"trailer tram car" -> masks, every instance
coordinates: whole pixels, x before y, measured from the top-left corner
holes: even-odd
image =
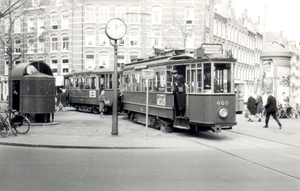
[[[123,107],[130,120],[141,123],[146,124],[146,93],[147,87],[146,80],[142,76],[142,69],[154,70],[154,78],[148,80],[148,125],[156,129],[165,128],[171,129],[175,128],[191,130],[195,131],[210,130],[214,132],[219,132],[223,129],[231,129],[236,123],[236,100],[234,86],[234,68],[236,60],[232,58],[216,58],[210,57],[196,58],[185,55],[163,56],[139,60],[125,65],[122,73],[123,99]],[[176,89],[175,79],[172,75],[175,71],[185,79],[185,85],[181,89]],[[184,115],[182,116],[182,106],[184,106]]]
[[[99,113],[99,105],[98,98],[100,94],[101,90],[105,90],[105,94],[107,99],[109,99],[111,104],[106,107],[107,109],[106,113],[110,113],[112,111],[113,95],[113,80],[114,80],[113,76],[114,70],[110,68],[101,68],[91,71],[86,71],[69,74],[64,75],[64,85],[67,91],[70,106],[75,108],[75,110],[95,113]]]

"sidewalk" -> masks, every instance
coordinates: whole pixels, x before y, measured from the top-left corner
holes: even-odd
[[[95,114],[75,111],[73,108],[67,108],[66,112],[56,112],[54,116],[54,123],[38,124],[32,123],[30,131],[24,135],[19,134],[15,136],[11,133],[7,138],[0,137],[0,145],[24,146],[33,147],[64,148],[116,149],[159,148],[190,148],[197,147],[197,144],[184,138],[181,138],[171,133],[167,133],[150,128],[148,128],[148,134],[146,127],[141,124],[135,123],[127,119],[127,116],[123,115],[119,115],[118,120],[118,135],[112,135],[112,115],[104,115],[103,119],[99,114]]]
[[[177,133],[166,133],[152,128],[148,128],[148,134],[145,125],[139,124],[131,121],[124,115],[118,115],[118,135],[112,135],[112,115],[105,115],[102,119],[99,114],[95,114],[75,111],[75,109],[68,107],[65,112],[56,112],[54,116],[54,123],[38,124],[32,123],[30,131],[24,135],[19,134],[15,137],[12,133],[6,138],[0,137],[0,145],[55,148],[68,148],[111,149],[138,149],[189,148],[199,148],[199,144],[192,141],[184,136],[178,136]],[[268,129],[262,128],[264,124],[264,118],[261,123],[256,120],[250,124],[242,114],[236,115],[237,125],[230,131],[257,137],[258,136],[267,139],[280,141],[300,146],[300,129],[299,125],[300,119],[280,119],[284,126],[280,131],[275,121],[271,117]],[[221,131],[221,136],[226,136],[226,131]]]

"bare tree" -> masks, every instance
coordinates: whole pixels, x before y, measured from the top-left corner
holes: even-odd
[[[172,47],[174,46],[173,41],[169,39],[169,35],[165,36],[163,36],[164,39],[168,44],[170,48],[181,48],[186,49],[187,43],[190,35],[191,35],[195,32],[193,20],[192,18],[194,15],[192,7],[188,6],[173,8],[174,9],[170,11],[172,13],[172,17],[170,21],[163,24],[167,27],[171,29],[168,31],[170,31],[176,39],[177,42],[180,42],[179,47]]]
[[[0,20],[8,15],[9,15],[15,11],[16,10],[17,10],[25,4],[28,0],[14,0],[16,1],[10,0],[4,0],[3,3],[3,5],[1,5],[0,12]]]
[[[11,73],[14,63],[18,60],[32,47],[33,47],[35,42],[39,39],[41,34],[32,38],[33,34],[29,37],[33,39],[28,40],[29,36],[25,35],[20,35],[21,34],[25,34],[21,32],[21,24],[26,22],[21,22],[26,14],[28,2],[31,2],[27,0],[5,0],[3,5],[1,5],[2,11],[1,9],[0,19],[5,22],[2,22],[3,29],[0,40],[0,48],[3,48],[5,55],[6,61],[5,65],[8,64],[8,83],[9,107],[13,106],[12,105],[11,95],[12,95]],[[19,38],[16,40],[16,29],[18,25],[20,29],[19,34]]]

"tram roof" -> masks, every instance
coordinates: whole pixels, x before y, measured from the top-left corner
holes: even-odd
[[[141,60],[141,59],[135,62],[130,63],[125,65],[125,68],[122,70],[139,69],[145,69],[151,66],[151,67],[156,66],[172,65],[183,64],[191,63],[208,62],[236,62],[236,59],[232,58],[219,56],[217,57],[210,56],[198,58],[195,58],[189,55],[178,55],[176,56],[162,56],[153,58],[149,58]]]
[[[75,76],[84,75],[99,74],[112,73],[114,72],[114,68],[101,68],[99,69],[89,70],[85,70],[77,72],[66,74],[63,76],[66,77]],[[118,73],[122,71],[120,70],[122,69],[118,68]]]

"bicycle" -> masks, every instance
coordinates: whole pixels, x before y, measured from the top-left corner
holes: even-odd
[[[13,133],[15,129],[16,135],[17,133],[21,134],[25,134],[29,132],[30,126],[30,122],[27,117],[20,112],[16,111],[17,110],[12,110],[10,107],[9,109],[5,111],[6,115],[5,120],[6,122],[9,121],[9,124]],[[10,112],[10,116],[9,114]]]
[[[9,131],[11,131],[16,137],[17,135],[17,133],[15,129],[11,127],[10,123],[8,123],[4,117],[0,114],[0,135],[3,137],[7,137],[9,135]]]
[[[295,115],[295,111],[292,107],[288,106],[284,106],[281,104],[279,104],[278,107],[277,117],[282,118],[291,118]]]

